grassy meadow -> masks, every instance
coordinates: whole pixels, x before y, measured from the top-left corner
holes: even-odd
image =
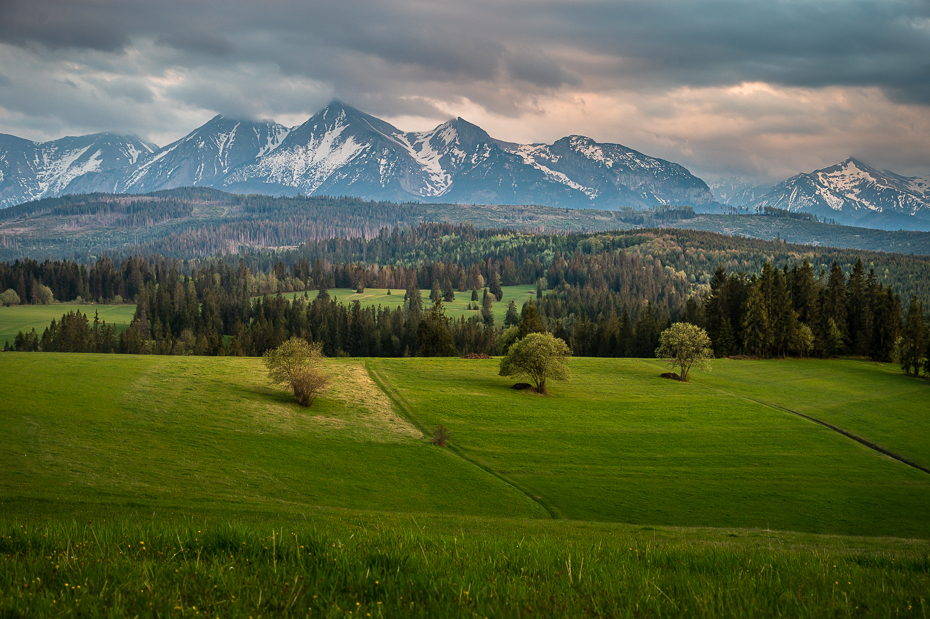
[[[658,378],[664,364],[651,360],[578,358],[571,361],[572,382],[550,384],[551,398],[507,389],[515,381],[496,376],[497,361],[382,359],[369,362],[390,393],[425,427],[447,426],[452,444],[469,458],[511,480],[559,516],[572,519],[683,526],[745,527],[839,534],[930,537],[930,475],[893,460],[828,429],[778,408],[796,406],[809,416],[824,418],[888,449],[925,460],[928,454],[930,382],[905,378],[895,366],[857,361],[715,361],[712,373],[696,373],[688,384]]]
[[[72,311],[78,311],[86,315],[89,321],[93,321],[95,312],[99,313],[100,320],[105,321],[109,324],[116,324],[120,330],[128,327],[134,315],[136,306],[132,304],[117,305],[56,303],[51,305],[25,305],[6,307],[0,306],[0,349],[7,341],[12,345],[14,339],[18,332],[28,333],[31,329],[35,329],[39,337],[52,320],[60,320],[63,315]]]
[[[59,320],[64,313],[76,310],[85,314],[91,322],[95,312],[99,312],[100,320],[117,325],[120,330],[128,327],[135,313],[135,304],[116,305],[63,303],[48,305],[24,305],[9,307],[0,307],[0,349],[7,342],[12,343],[17,333],[21,331],[25,333],[34,328],[40,336],[53,320]],[[331,296],[348,305],[357,300],[365,307],[379,305],[391,309],[402,306],[405,290],[391,290],[389,295],[387,289],[367,289],[359,295],[354,289],[342,288],[329,289]],[[503,286],[504,295],[501,302],[494,302],[493,307],[496,324],[503,324],[509,301],[514,298],[518,310],[527,299],[535,299],[536,285]],[[480,309],[467,309],[472,304],[470,292],[457,292],[455,301],[445,303],[446,315],[451,318],[471,317],[480,314]],[[316,297],[317,291],[286,293],[287,298],[301,297],[306,294],[311,300]],[[424,307],[428,308],[431,304],[428,291],[421,291],[424,301]]]
[[[930,607],[930,476],[786,410],[827,421],[919,463],[928,460],[930,382],[903,377],[894,366],[858,361],[715,361],[712,373],[695,373],[689,385],[661,379],[662,364],[648,360],[573,358],[571,383],[551,383],[551,398],[508,389],[513,380],[497,377],[497,361],[450,359],[329,359],[332,388],[309,409],[299,408],[280,388],[268,386],[260,359],[9,353],[0,357],[0,616],[98,615],[271,616],[724,616],[928,616]],[[450,447],[432,446],[427,434],[439,423],[450,429]]]
[[[348,305],[357,300],[364,307],[380,305],[385,308],[393,309],[403,306],[405,290],[401,289],[387,289],[365,288],[364,293],[357,293],[355,289],[345,288],[328,289],[330,296]],[[492,306],[496,324],[503,324],[509,302],[514,299],[518,313],[525,301],[536,298],[536,285],[518,285],[516,286],[502,286],[503,296],[500,302],[494,302]],[[454,301],[444,303],[446,316],[450,318],[470,317],[480,315],[481,291],[479,291],[478,309],[467,309],[471,304],[471,291],[463,292],[456,291]],[[311,300],[316,298],[317,291],[290,293],[284,296],[292,298],[306,295]],[[429,299],[430,290],[420,290],[424,308],[428,309],[433,304]]]

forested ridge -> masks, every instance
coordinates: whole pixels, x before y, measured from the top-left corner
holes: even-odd
[[[26,302],[42,302],[37,290],[46,286],[56,300],[135,301],[138,305],[132,325],[123,333],[73,312],[42,333],[21,334],[16,349],[172,354],[228,354],[259,355],[294,335],[323,343],[327,355],[392,356],[423,354],[433,349],[432,338],[450,338],[456,354],[479,353],[498,354],[514,334],[506,329],[548,330],[568,342],[576,356],[653,356],[659,333],[673,321],[688,321],[708,329],[717,355],[783,356],[856,354],[889,361],[916,312],[924,326],[930,258],[799,246],[683,230],[648,230],[590,234],[535,235],[449,224],[426,224],[411,228],[382,229],[376,237],[310,241],[293,250],[197,261],[133,257],[117,262],[105,257],[89,265],[69,261],[0,263],[0,289],[11,289]],[[328,297],[328,288],[390,288],[405,296],[404,306],[393,309],[344,304]],[[504,324],[496,324],[489,306],[501,298],[501,285],[536,284],[537,300],[511,310]],[[484,309],[471,318],[446,319],[441,299],[467,293]],[[278,293],[310,290],[291,302]],[[420,290],[428,291],[436,306],[423,305]],[[915,336],[922,351],[925,339],[922,331]]]
[[[758,214],[697,214],[689,207],[664,206],[643,210],[624,209],[616,211],[580,210],[533,206],[502,206],[406,203],[368,201],[350,197],[312,196],[281,197],[231,194],[212,189],[189,187],[138,195],[90,194],[50,198],[0,210],[0,261],[30,258],[69,259],[90,264],[105,254],[118,261],[134,255],[156,255],[185,260],[296,247],[304,242],[342,238],[375,238],[385,229],[414,227],[426,222],[470,223],[480,229],[508,229],[537,234],[582,233],[663,227],[717,231],[731,235],[767,239],[786,239],[798,243],[930,255],[930,233],[874,230],[825,224],[773,208]]]

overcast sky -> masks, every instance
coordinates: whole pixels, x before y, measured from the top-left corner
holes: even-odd
[[[854,156],[872,165],[910,175],[930,173],[930,0],[617,0],[595,1],[497,0],[342,0],[338,2],[295,0],[0,0],[0,132],[40,141],[101,131],[129,132],[164,146],[219,114],[240,118],[273,119],[289,126],[300,124],[335,98],[408,130],[428,129],[456,115],[477,124],[499,139],[522,142],[550,142],[569,134],[581,134],[679,162],[707,180],[730,176],[779,180]]]

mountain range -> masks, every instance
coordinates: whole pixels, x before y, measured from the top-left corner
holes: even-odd
[[[878,171],[853,159],[809,174],[800,174],[771,188],[733,182],[721,183],[712,188],[682,166],[617,144],[602,143],[574,134],[550,144],[518,144],[495,139],[478,126],[457,117],[427,132],[404,132],[384,121],[336,101],[297,127],[289,128],[270,121],[240,121],[218,116],[179,140],[161,148],[134,137],[104,133],[40,143],[0,134],[0,208],[70,193],[142,193],[185,186],[205,186],[233,192],[279,195],[349,195],[376,200],[505,205],[540,205],[570,208],[618,209],[673,205],[690,206],[699,212],[717,210],[721,203],[762,210],[766,207],[807,212],[843,223],[876,227],[930,229],[930,179],[910,178]]]
[[[141,193],[184,186],[206,186],[235,192],[292,195],[351,195],[367,199],[478,204],[532,204],[576,208],[646,207],[666,204],[687,205],[699,208],[714,204],[714,196],[706,184],[682,166],[615,144],[602,144],[581,136],[570,136],[550,144],[517,144],[494,139],[481,128],[458,117],[426,132],[404,132],[386,122],[335,101],[301,125],[290,129],[273,122],[238,121],[218,116],[176,142],[160,148],[132,137],[102,134],[39,144],[11,136],[0,136],[0,206],[5,207],[45,197],[92,192]]]

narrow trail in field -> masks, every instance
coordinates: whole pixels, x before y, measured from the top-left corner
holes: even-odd
[[[930,470],[903,457],[863,438],[843,429],[800,412],[791,409],[767,402],[743,396],[745,399],[773,408],[790,413],[825,427],[859,443],[866,447],[925,473],[930,474]]]
[[[521,493],[544,509],[552,519],[565,519],[564,515],[540,496],[534,495],[515,481],[496,470],[466,455],[463,450],[450,444],[445,447],[460,458],[499,479]],[[373,381],[380,387],[382,391],[398,408],[403,416],[418,429],[425,436],[432,435],[415,416],[410,406],[397,391],[388,388],[387,383],[379,373],[368,362],[365,365]]]

